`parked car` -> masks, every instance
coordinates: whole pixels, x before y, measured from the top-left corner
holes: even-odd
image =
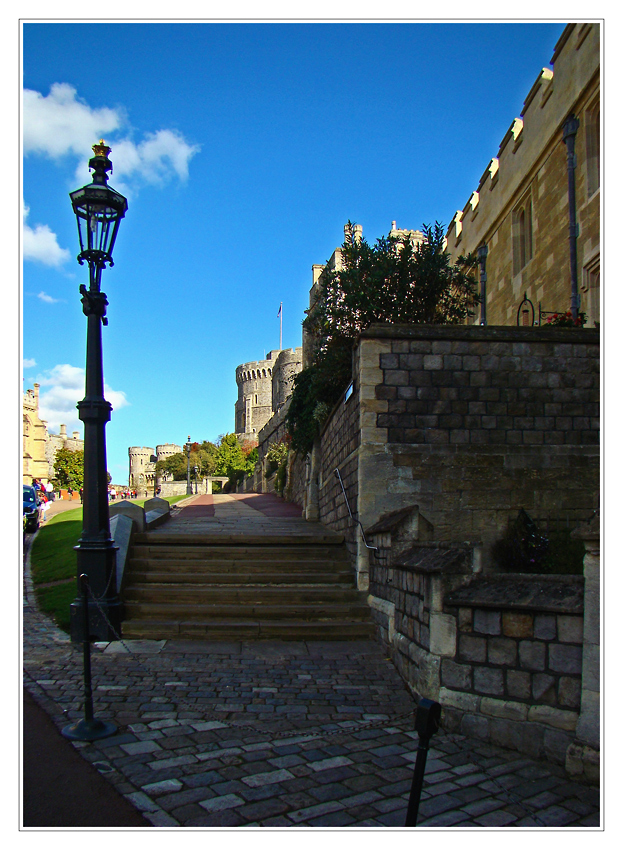
[[[23,508],[24,530],[30,532],[36,531],[39,527],[42,509],[39,501],[39,497],[35,488],[29,485],[23,485]]]

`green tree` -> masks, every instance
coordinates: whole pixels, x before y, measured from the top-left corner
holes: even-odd
[[[215,472],[216,475],[228,476],[230,480],[236,481],[244,475],[247,464],[246,458],[242,448],[235,434],[232,433],[221,436],[216,455]]]
[[[341,253],[341,262],[337,268],[325,268],[319,282],[319,297],[302,324],[312,339],[314,354],[311,365],[296,376],[290,405],[286,420],[293,449],[309,452],[329,412],[352,380],[352,356],[353,348],[361,332],[374,323],[411,324],[460,324],[471,316],[479,300],[475,275],[476,257],[459,257],[453,266],[444,250],[444,232],[441,224],[423,226],[424,242],[415,245],[408,236],[390,234],[369,245],[365,239],[355,239],[351,222]]]
[[[83,486],[84,476],[84,454],[83,450],[71,451],[65,448],[62,448],[57,451],[54,463],[55,479],[59,488],[78,490]]]

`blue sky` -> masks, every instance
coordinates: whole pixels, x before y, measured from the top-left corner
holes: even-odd
[[[88,274],[76,261],[79,240],[67,193],[90,180],[87,165],[93,143],[102,136],[112,148],[112,186],[128,196],[129,209],[116,243],[114,268],[104,271],[102,286],[107,295],[109,326],[103,329],[106,396],[115,409],[107,429],[108,466],[116,483],[127,481],[129,446],[214,439],[234,429],[235,368],[279,346],[279,304],[283,302],[283,347],[298,347],[314,264],[326,262],[343,237],[343,225],[348,219],[361,224],[369,242],[390,231],[391,223],[414,229],[439,219],[444,225],[464,206],[543,67],[547,67],[565,22],[547,23],[24,23],[23,28],[23,333],[23,389],[41,383],[41,406],[53,432],[62,421],[70,431],[81,428],[74,405],[83,395],[86,324],[77,290]]]

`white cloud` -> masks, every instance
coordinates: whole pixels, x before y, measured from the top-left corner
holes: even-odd
[[[60,424],[66,424],[68,433],[78,430],[82,434],[82,424],[78,417],[77,404],[85,395],[85,376],[84,369],[66,364],[60,364],[38,376],[38,382],[41,386],[39,401],[39,412],[40,418],[48,423],[48,429],[53,432],[58,432]],[[105,385],[104,396],[111,404],[114,410],[118,410],[129,404],[124,392],[111,389],[108,385]]]
[[[159,184],[176,177],[183,182],[187,179],[190,159],[200,150],[199,145],[190,145],[177,130],[165,129],[145,133],[142,141],[135,143],[129,136],[129,128],[122,130],[128,124],[124,109],[92,108],[78,96],[75,88],[65,83],[54,83],[48,96],[44,96],[37,91],[23,90],[23,153],[44,155],[57,159],[67,154],[78,157],[75,178],[78,184],[89,182],[88,160],[93,143],[103,136],[111,146],[114,175],[113,185],[130,178],[132,182]],[[123,131],[127,135],[111,142],[110,135],[117,136]]]
[[[56,299],[42,291],[36,296],[45,303],[49,303],[51,304],[60,302],[59,299]]]
[[[32,358],[24,358],[22,362],[22,368],[25,369],[31,368],[35,366],[36,365],[36,361]]]
[[[53,267],[59,267],[70,258],[70,252],[66,249],[59,246],[56,234],[52,232],[48,225],[37,224],[33,229],[25,222],[29,212],[29,207],[23,204],[23,233],[22,240],[24,260],[29,260]]]
[[[109,108],[93,109],[85,102],[77,97],[76,89],[65,83],[55,83],[51,86],[49,95],[45,97],[37,91],[25,89],[23,93],[23,149],[25,154],[32,153],[43,154],[55,159],[69,153],[82,157],[103,134],[107,134],[119,128],[122,119],[120,113]]]

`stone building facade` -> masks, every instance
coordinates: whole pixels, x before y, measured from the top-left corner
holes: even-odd
[[[447,232],[447,251],[453,259],[486,247],[485,281],[480,282],[485,295],[484,307],[474,322],[494,325],[539,324],[539,305],[543,313],[540,323],[544,323],[549,313],[571,310],[572,266],[576,272],[580,311],[587,313],[587,328],[600,322],[600,25],[596,23],[568,24],[557,44],[551,62],[554,70],[543,68],[525,99],[521,117],[516,117],[465,206],[457,212]],[[572,262],[570,238],[571,222],[570,203],[577,223],[573,238],[577,260]],[[569,168],[568,149],[564,138],[575,141],[575,167]],[[570,198],[570,172],[576,199]],[[570,117],[578,119],[578,126],[566,123]]]
[[[56,455],[59,449],[63,448],[73,452],[84,450],[84,441],[81,439],[78,431],[73,431],[71,438],[67,434],[66,426],[61,423],[59,435],[48,433],[46,444],[46,457],[48,462],[50,479],[54,477],[54,466]]]
[[[23,484],[31,484],[34,478],[40,479],[46,484],[49,478],[49,466],[46,454],[47,428],[46,422],[39,418],[39,384],[35,383],[33,389],[29,389],[23,396],[23,409],[22,413],[23,433]]]

